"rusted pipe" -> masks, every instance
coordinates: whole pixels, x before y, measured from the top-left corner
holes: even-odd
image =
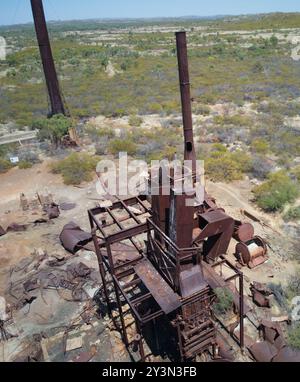
[[[187,49],[186,32],[177,32],[176,35],[177,53],[179,74],[181,97],[182,110],[184,133],[184,159],[192,161],[192,168],[194,173],[196,169],[196,159],[194,143],[193,132],[192,112],[191,101],[190,82],[189,75],[188,60]]]
[[[36,34],[37,38],[46,81],[49,97],[51,105],[51,111],[50,115],[61,114],[67,115],[59,88],[59,84],[55,67],[48,32],[42,0],[31,0],[31,4],[35,27]]]

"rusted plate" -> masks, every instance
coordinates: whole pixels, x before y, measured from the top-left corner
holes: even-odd
[[[300,362],[300,351],[293,350],[292,348],[288,347],[284,347],[284,348],[280,350],[278,354],[274,357],[273,362]]]
[[[190,269],[185,270],[180,273],[179,279],[181,296],[185,298],[191,296],[196,293],[200,292],[207,287],[207,283],[205,281],[203,277],[203,273],[201,268],[200,265],[196,265]]]
[[[62,231],[60,235],[60,240],[65,249],[72,253],[74,253],[79,250],[83,246],[85,246],[88,242],[92,240],[92,238],[91,234],[84,231],[75,223],[71,222],[64,226]]]
[[[135,271],[154,298],[165,314],[168,314],[175,310],[181,306],[180,298],[163,279],[161,276],[148,260],[143,260],[134,267]]]
[[[257,362],[271,362],[273,358],[277,355],[278,351],[275,346],[268,342],[267,341],[263,341],[263,342],[256,343],[252,346],[249,349],[249,350]]]

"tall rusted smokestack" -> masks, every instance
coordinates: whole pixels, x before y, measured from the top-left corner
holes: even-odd
[[[62,114],[66,115],[66,111],[63,102],[59,87],[59,84],[55,67],[51,48],[49,38],[45,17],[43,5],[42,0],[31,0],[31,4],[37,38],[46,81],[47,86],[51,105],[51,116],[57,114]]]
[[[186,32],[177,32],[176,35],[177,51],[179,74],[181,96],[182,110],[184,133],[184,140],[185,144],[184,153],[184,159],[192,161],[192,167],[194,173],[196,169],[196,159],[194,143],[193,132],[192,112],[191,101],[190,84],[189,75],[188,60],[187,49]]]

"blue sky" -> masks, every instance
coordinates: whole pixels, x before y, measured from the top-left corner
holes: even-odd
[[[225,14],[234,14],[279,12],[293,12],[300,11],[300,0],[189,0],[44,0],[46,15],[48,20],[64,20],[77,19],[100,18],[152,17],[172,17],[189,15],[206,16]],[[2,0],[0,3],[0,25],[5,25],[29,22],[32,21],[30,6],[30,0]]]

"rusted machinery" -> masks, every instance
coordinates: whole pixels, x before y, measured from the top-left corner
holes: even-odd
[[[235,309],[239,314],[239,334],[237,339],[241,347],[244,348],[244,328],[243,319],[249,308],[244,302],[243,289],[243,274],[225,258],[231,238],[246,239],[253,237],[252,227],[236,221],[216,205],[216,201],[205,192],[204,200],[196,202],[193,193],[185,189],[182,194],[177,194],[176,189],[182,180],[171,171],[169,191],[167,196],[160,175],[154,180],[159,192],[150,197],[142,195],[123,200],[117,199],[111,206],[94,208],[88,211],[92,235],[103,284],[103,291],[109,312],[116,326],[121,331],[126,347],[138,345],[142,361],[146,359],[143,337],[145,328],[151,323],[154,337],[159,320],[163,317],[174,330],[173,337],[176,341],[182,360],[194,359],[198,355],[208,350],[213,358],[218,351],[217,333],[215,323],[217,319],[213,312],[212,306],[215,299],[214,289],[219,288],[228,289],[232,292]],[[186,38],[185,32],[176,33],[184,132],[184,146],[185,158],[192,161],[192,176],[195,183],[195,165],[196,161],[193,135]],[[136,336],[130,338],[126,318],[129,312],[133,318],[136,329]],[[116,302],[119,314],[118,319],[112,312]],[[111,285],[115,294],[115,301],[110,300]],[[230,276],[223,274],[223,267],[231,271]]]
[[[268,260],[267,253],[267,246],[265,242],[262,238],[258,236],[254,236],[253,238],[247,241],[238,243],[236,247],[236,256],[242,265],[247,265],[251,269],[256,267],[262,264]]]

